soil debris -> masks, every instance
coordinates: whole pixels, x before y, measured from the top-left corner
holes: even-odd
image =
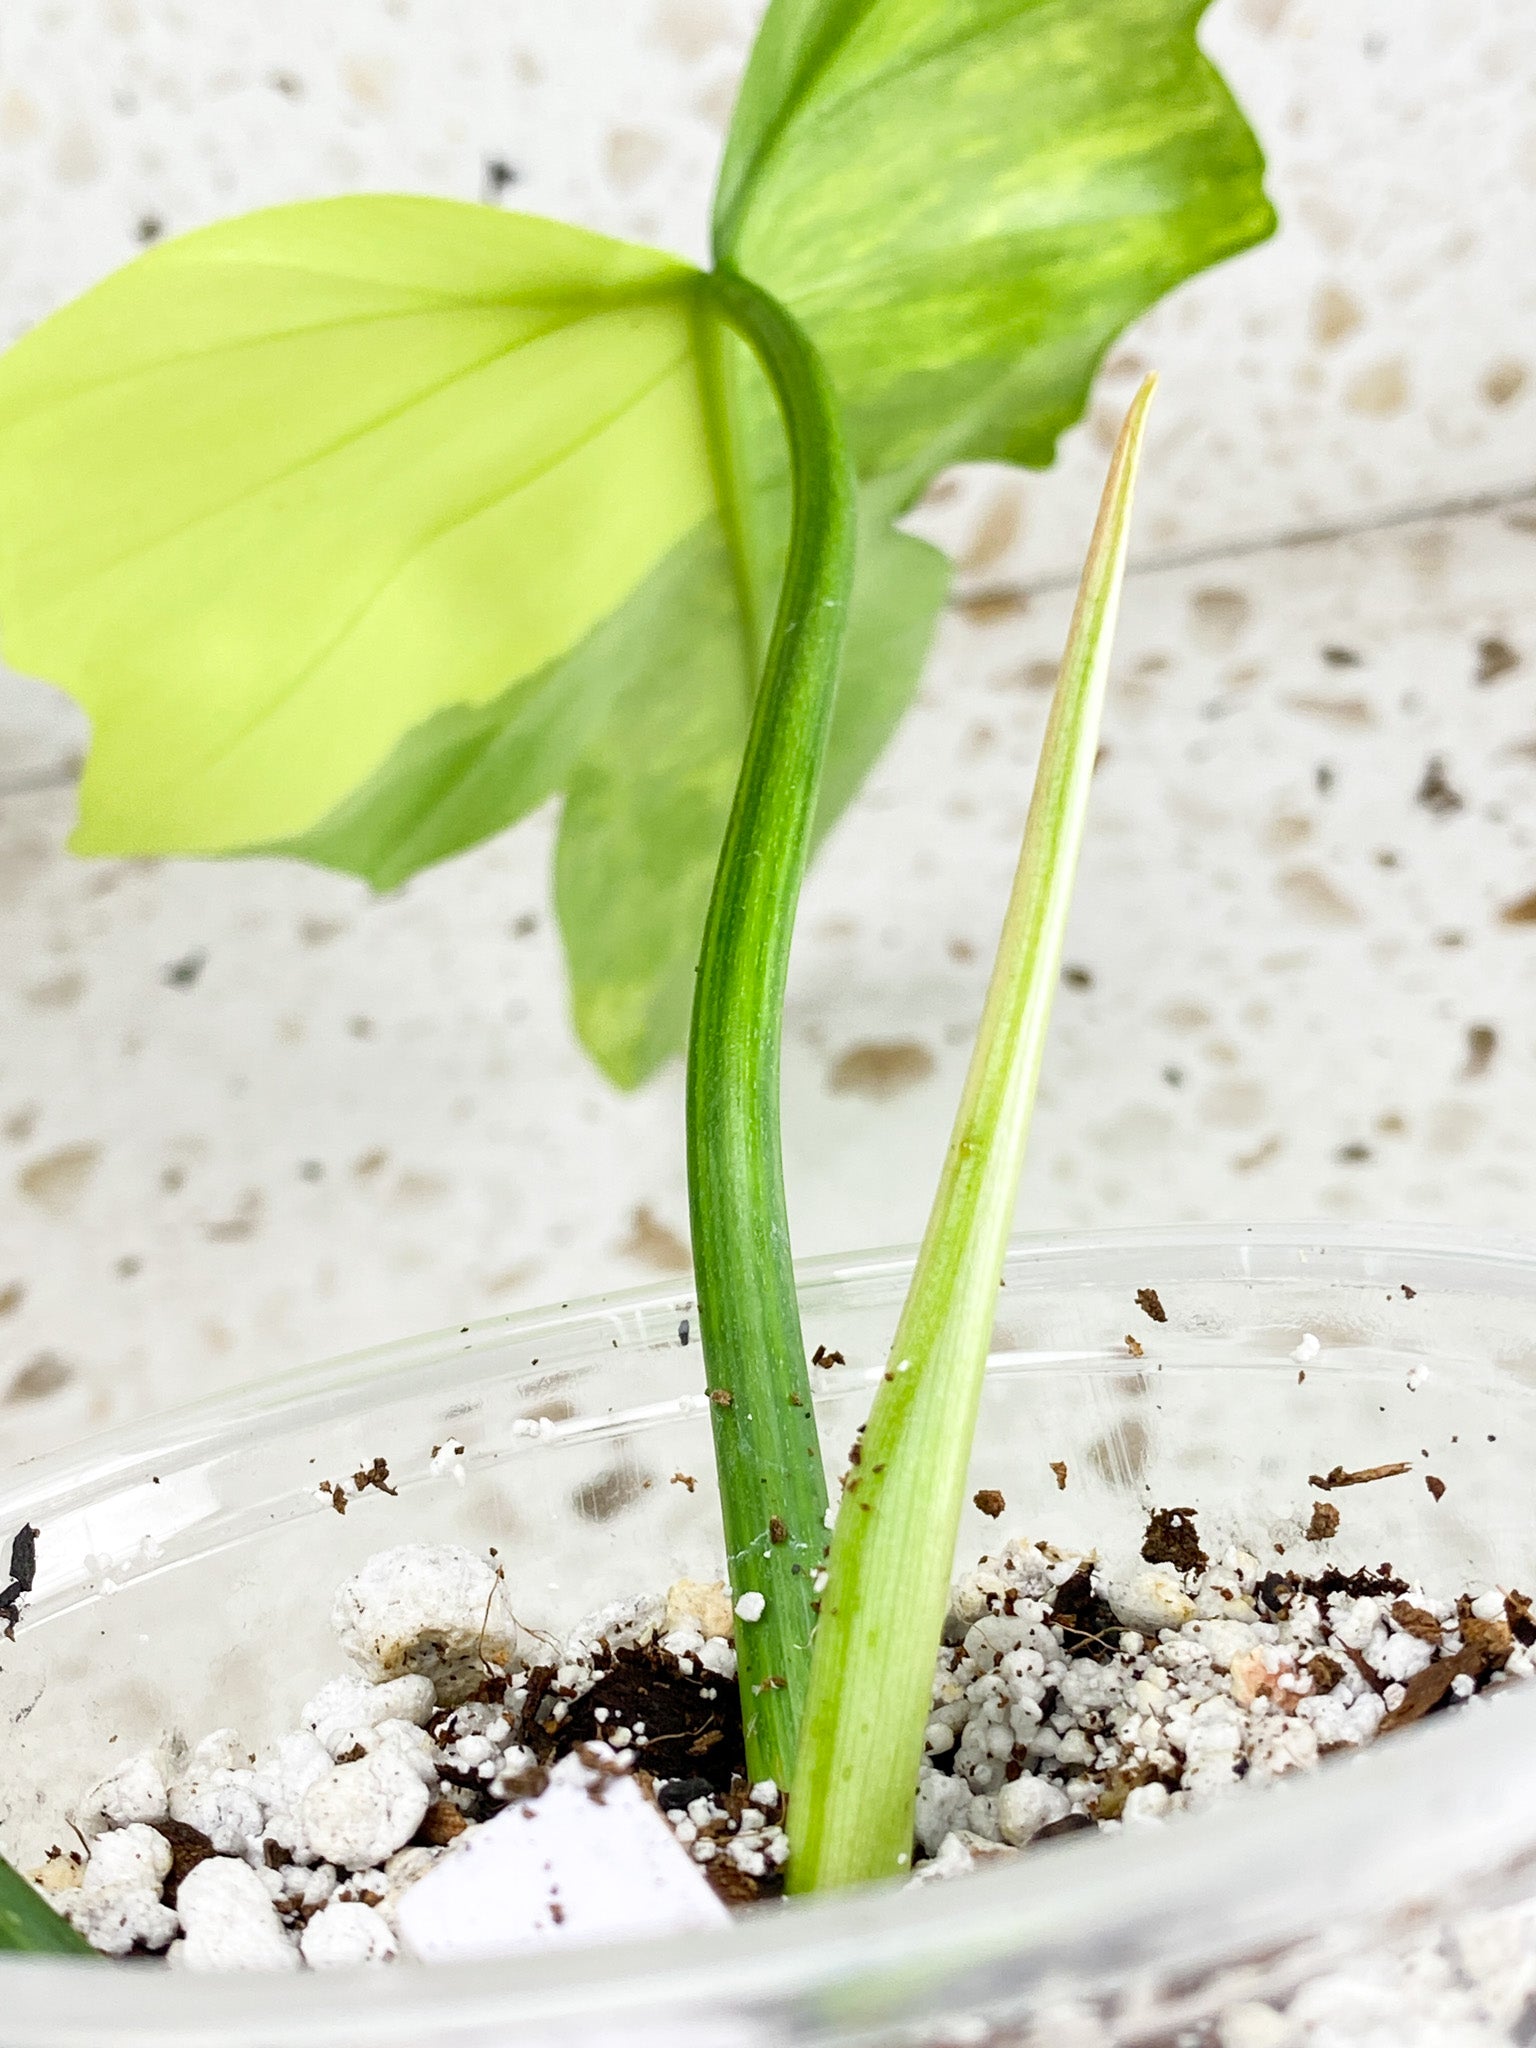
[[[1149,1519],[1141,1547],[1141,1557],[1148,1563],[1168,1563],[1181,1572],[1200,1572],[1206,1569],[1209,1559],[1199,1540],[1194,1510],[1185,1507],[1154,1510]]]
[[[690,1495],[694,1493],[697,1484],[695,1476],[686,1474],[680,1470],[673,1472],[669,1484],[682,1485]]]
[[[1327,1502],[1317,1501],[1312,1504],[1311,1516],[1306,1532],[1307,1539],[1311,1541],[1326,1541],[1336,1535],[1340,1525],[1340,1512],[1337,1506]]]
[[[1065,1491],[1068,1480],[1068,1467],[1066,1461],[1050,1461],[1049,1468],[1053,1474],[1059,1491]]]
[[[1444,1496],[1446,1489],[1445,1482],[1434,1474],[1427,1474],[1425,1478],[1425,1484],[1433,1499],[1437,1502]]]
[[[1320,1694],[1331,1692],[1344,1678],[1344,1667],[1333,1658],[1320,1652],[1308,1660],[1306,1667],[1313,1681],[1315,1691]]]
[[[1122,1625],[1110,1604],[1096,1591],[1091,1568],[1085,1563],[1057,1589],[1048,1618],[1050,1625],[1059,1630],[1066,1655],[1085,1658],[1100,1663],[1110,1661],[1117,1651]]]
[[[973,1497],[973,1505],[984,1515],[995,1520],[1006,1511],[1006,1501],[1001,1492],[995,1489],[985,1488],[977,1491]]]
[[[1144,1287],[1137,1290],[1135,1297],[1136,1305],[1153,1321],[1160,1324],[1168,1322],[1167,1315],[1156,1288]]]
[[[1014,1540],[959,1581],[953,1591],[917,1803],[917,1843],[938,1877],[973,1868],[991,1843],[1023,1848],[1085,1824],[1138,1826],[1199,1808],[1246,1781],[1266,1783],[1505,1681],[1536,1674],[1536,1662],[1514,1632],[1516,1620],[1536,1640],[1536,1624],[1527,1596],[1493,1590],[1450,1600],[1407,1585],[1387,1567],[1282,1577],[1239,1546],[1176,1585],[1168,1573],[1139,1573]]]
[[[1394,1601],[1390,1611],[1393,1621],[1403,1631],[1437,1647],[1441,1644],[1443,1631],[1440,1620],[1406,1598],[1400,1597]]]
[[[1413,1469],[1410,1461],[1402,1461],[1349,1471],[1337,1464],[1325,1475],[1309,1474],[1308,1485],[1323,1491],[1370,1483],[1406,1473]]]
[[[1128,1354],[1133,1358],[1139,1359],[1145,1356],[1144,1346],[1132,1333],[1126,1333],[1124,1341]]]
[[[1459,1678],[1473,1682],[1490,1667],[1484,1651],[1467,1646],[1449,1657],[1444,1657],[1420,1670],[1405,1682],[1401,1702],[1384,1715],[1378,1732],[1386,1732],[1419,1720],[1445,1703]]]
[[[370,1488],[392,1497],[398,1497],[397,1490],[389,1482],[390,1477],[388,1464],[382,1456],[376,1456],[368,1468],[354,1472],[353,1479],[354,1492],[359,1496]]]
[[[813,1366],[829,1370],[836,1366],[847,1363],[841,1351],[829,1350],[824,1344],[818,1344],[812,1356],[811,1362]]]
[[[430,1804],[413,1840],[421,1845],[431,1847],[446,1847],[469,1828],[469,1820],[459,1806],[446,1799],[439,1799]]]

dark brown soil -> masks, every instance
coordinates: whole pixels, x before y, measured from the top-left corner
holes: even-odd
[[[620,1727],[644,1736],[644,1747],[637,1747],[636,1782],[666,1810],[708,1795],[729,1819],[702,1827],[699,1838],[728,1842],[750,1793],[737,1682],[708,1673],[685,1674],[672,1657],[654,1647],[619,1649],[591,1689],[557,1718],[554,1713],[553,1671],[547,1668],[529,1675],[529,1711],[518,1734],[545,1767],[592,1740],[610,1741]],[[731,1906],[779,1894],[783,1878],[775,1872],[758,1880],[719,1853],[703,1867],[714,1889]]]
[[[1057,1590],[1055,1605],[1048,1617],[1051,1624],[1061,1629],[1067,1655],[1085,1657],[1097,1662],[1107,1662],[1117,1653],[1123,1626],[1107,1603],[1093,1589],[1091,1569],[1085,1564]]]
[[[1136,1305],[1153,1321],[1159,1323],[1167,1323],[1167,1314],[1155,1288],[1145,1287],[1137,1290],[1135,1297]]]
[[[163,1898],[166,1905],[174,1906],[180,1883],[193,1868],[217,1853],[209,1837],[189,1824],[169,1819],[152,1824],[170,1846],[172,1853],[172,1867],[163,1887]]]
[[[1331,1565],[1311,1577],[1275,1572],[1266,1575],[1256,1589],[1260,1610],[1283,1618],[1298,1595],[1310,1595],[1324,1603],[1334,1595],[1341,1594],[1351,1597],[1396,1597],[1407,1592],[1406,1583],[1392,1573],[1390,1564],[1384,1562],[1376,1571],[1363,1568],[1347,1575]]]
[[[548,1670],[532,1674],[529,1691],[532,1710],[521,1736],[542,1763],[551,1764],[584,1742],[609,1741],[617,1729],[643,1730],[646,1746],[638,1753],[653,1776],[686,1776],[705,1780],[713,1794],[726,1793],[746,1768],[739,1697],[735,1682],[707,1673],[691,1676],[680,1671],[675,1659],[652,1647],[621,1649],[590,1690],[557,1719],[550,1710],[555,1702],[547,1690],[554,1674]]]
[[[1150,1563],[1169,1563],[1182,1572],[1197,1572],[1206,1569],[1208,1557],[1199,1541],[1194,1510],[1185,1507],[1155,1510],[1149,1518],[1141,1549],[1141,1558]]]

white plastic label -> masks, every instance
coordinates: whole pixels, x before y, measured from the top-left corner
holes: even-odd
[[[729,1917],[705,1875],[631,1778],[593,1773],[572,1756],[556,1767],[544,1792],[532,1801],[517,1802],[470,1834],[403,1895],[396,1913],[399,1932],[414,1955],[427,1961],[481,1958],[717,1928]]]

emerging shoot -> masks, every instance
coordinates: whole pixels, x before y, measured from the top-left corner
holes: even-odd
[[[843,1493],[821,1604],[801,1746],[789,1809],[791,1889],[802,1892],[899,1874],[911,1860],[914,1794],[997,1295],[1062,951],[1094,763],[1126,551],[1134,479],[1155,379],[1148,378],[1130,409],[1109,471],[1044,739],[1024,841],[978,1035],[935,1202],[883,1380]]]

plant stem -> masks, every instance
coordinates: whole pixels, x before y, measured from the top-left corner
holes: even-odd
[[[792,474],[791,532],[779,604],[719,863],[700,954],[687,1072],[688,1161],[692,1244],[733,1601],[761,1594],[762,1617],[737,1620],[736,1639],[748,1762],[753,1778],[789,1783],[808,1678],[814,1613],[811,1577],[824,1556],[826,1493],[792,1266],[780,1147],[779,1078],[781,1013],[795,912],[808,855],[853,571],[855,524],[854,488],[834,395],[814,347],[783,307],[750,281],[722,268],[704,285],[714,305],[754,349],[773,387],[785,424]]]
[[[1041,755],[1021,854],[976,1043],[935,1201],[890,1356],[844,1493],[824,1590],[800,1754],[788,1810],[790,1889],[805,1891],[898,1874],[911,1860],[914,1796],[1000,1279],[1061,956],[1087,805],[1126,547],[1135,468],[1154,380],[1149,378],[1131,407],[1113,460],[1083,577]]]
[[[95,1957],[97,1952],[11,1865],[0,1858],[0,1950]]]

